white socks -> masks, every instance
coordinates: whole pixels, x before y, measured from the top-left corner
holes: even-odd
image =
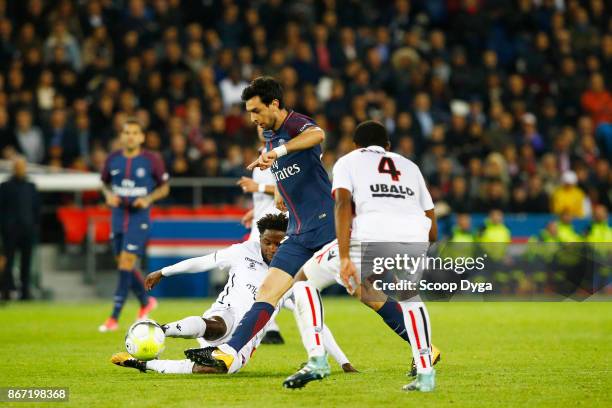
[[[347,357],[337,343],[332,333],[328,327],[324,323],[322,333],[324,347],[328,354],[330,354],[337,363],[341,366],[349,362]]]
[[[432,369],[431,350],[431,329],[429,321],[429,317],[427,309],[424,303],[419,301],[399,301],[403,313],[406,329],[410,342],[413,356],[417,369],[417,373],[423,374],[430,373]]]
[[[305,347],[309,357],[319,357],[325,355],[325,348],[323,344],[322,334],[323,330],[323,310],[318,290],[306,281],[296,282],[293,286],[293,293],[295,304],[294,315]]]
[[[203,318],[199,316],[191,316],[174,322],[168,323],[164,334],[168,337],[189,338],[196,338],[203,337],[206,330],[206,324]]]
[[[163,374],[192,374],[193,367],[195,363],[190,360],[186,359],[184,360],[152,360],[146,362],[146,368]]]

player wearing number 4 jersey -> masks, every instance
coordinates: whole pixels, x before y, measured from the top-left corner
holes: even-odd
[[[435,371],[432,367],[439,358],[439,352],[431,345],[431,330],[426,306],[416,297],[398,302],[368,288],[366,284],[356,286],[360,281],[362,245],[371,242],[421,243],[425,246],[436,240],[437,230],[432,200],[420,171],[414,163],[400,155],[388,151],[389,142],[386,130],[383,125],[373,121],[365,121],[355,129],[354,139],[356,150],[339,159],[333,170],[333,191],[336,201],[335,215],[337,240],[327,245],[318,252],[304,265],[303,272],[311,283],[320,290],[336,282],[345,286],[350,293],[354,293],[383,317],[388,325],[410,343],[416,368],[417,379],[403,388],[407,390],[432,391],[435,385]],[[354,218],[352,211],[353,204],[355,212]]]

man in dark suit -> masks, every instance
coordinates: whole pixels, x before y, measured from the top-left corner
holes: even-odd
[[[34,184],[26,179],[27,164],[24,158],[15,159],[13,176],[8,180],[0,184],[0,228],[6,259],[5,267],[0,280],[0,296],[7,301],[10,297],[10,291],[15,288],[12,272],[15,253],[19,250],[20,258],[21,300],[31,299],[30,290],[30,276],[32,252],[39,221],[39,200],[38,193]]]

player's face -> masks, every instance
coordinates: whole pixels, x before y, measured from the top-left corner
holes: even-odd
[[[264,130],[273,130],[277,122],[277,119],[280,113],[279,104],[277,100],[273,100],[269,105],[265,105],[261,100],[259,96],[256,96],[248,100],[247,99],[245,106],[252,122]]]
[[[120,137],[121,142],[124,148],[131,150],[136,149],[141,146],[144,141],[145,136],[141,128],[138,124],[125,124],[121,132]]]
[[[267,229],[260,237],[261,248],[264,259],[268,264],[271,261],[285,235],[284,231],[273,230]]]

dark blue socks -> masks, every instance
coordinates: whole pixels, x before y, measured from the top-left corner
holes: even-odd
[[[409,339],[407,333],[404,321],[403,314],[400,304],[391,298],[387,298],[387,300],[385,303],[377,312],[383,319],[386,324],[397,334],[403,339],[409,343]]]
[[[114,305],[112,315],[113,318],[118,319],[127,297],[131,284],[132,279],[133,279],[131,271],[123,270],[119,270],[119,280],[114,299]]]
[[[245,344],[253,338],[269,321],[275,309],[271,304],[264,302],[255,302],[250,310],[246,313],[236,329],[228,344],[231,347],[238,352],[243,348]]]
[[[137,297],[142,307],[146,306],[148,302],[148,296],[145,291],[143,278],[139,270],[134,269],[132,273],[131,285],[130,287],[131,289]]]

